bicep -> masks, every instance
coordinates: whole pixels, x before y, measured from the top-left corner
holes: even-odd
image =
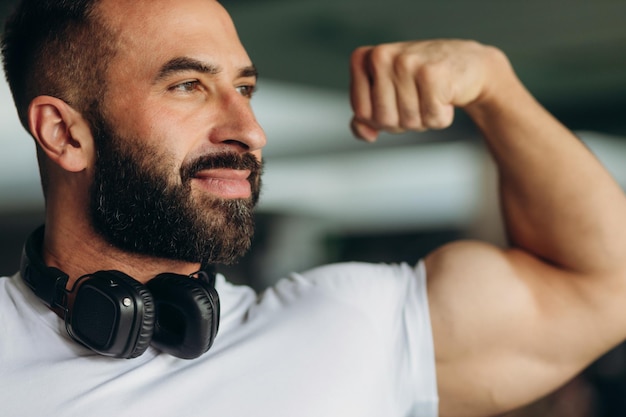
[[[427,257],[428,291],[435,349],[438,384],[441,403],[441,415],[486,415],[519,406],[549,392],[574,375],[602,350],[602,342],[590,342],[596,338],[602,339],[602,334],[596,334],[602,308],[594,304],[587,291],[587,279],[564,271],[517,250],[503,250],[478,242],[458,242],[440,249]]]

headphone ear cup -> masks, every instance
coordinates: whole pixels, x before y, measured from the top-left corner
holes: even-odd
[[[198,357],[207,351],[211,346],[217,333],[219,321],[219,297],[213,286],[200,280],[181,275],[165,273],[160,275],[149,281],[146,285],[154,297],[156,308],[156,317],[152,345],[165,352],[180,358],[191,359]]]
[[[69,334],[73,339],[100,354],[120,358],[133,358],[143,354],[151,343],[154,326],[155,310],[152,296],[145,286],[120,271],[99,271],[94,274],[83,277],[77,281],[68,297],[69,300],[65,317],[65,325]]]
[[[125,276],[124,278],[127,282],[136,292],[141,299],[144,307],[144,316],[138,325],[138,330],[137,341],[135,347],[127,358],[134,358],[143,354],[151,344],[154,332],[154,325],[156,316],[154,300],[152,294],[148,291],[147,287],[129,276]]]
[[[66,317],[66,327],[72,338],[91,349],[103,355],[121,358],[134,358],[144,353],[152,339],[155,317],[155,307],[152,295],[145,286],[120,271],[99,271],[78,281],[69,296],[70,300]]]

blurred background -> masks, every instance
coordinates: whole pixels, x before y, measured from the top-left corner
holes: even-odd
[[[608,167],[622,185],[626,187],[626,0],[527,0],[522,2],[499,0],[315,0],[225,0],[221,3],[231,12],[243,42],[262,75],[253,107],[270,140],[265,152],[266,170],[253,251],[238,265],[224,270],[232,281],[249,284],[260,290],[288,273],[332,261],[415,262],[430,250],[450,240],[466,237],[485,239],[497,244],[503,243],[495,192],[494,169],[476,131],[461,113],[453,127],[444,131],[383,137],[374,145],[354,141],[349,133],[348,56],[359,45],[422,38],[470,38],[500,47],[507,53],[523,82],[548,109],[579,135]],[[33,142],[20,126],[4,79],[0,83],[0,275],[13,274],[18,268],[21,246],[28,233],[43,220],[43,203],[39,184]],[[626,416],[625,355],[621,345],[555,394],[509,416]],[[0,16],[3,20],[16,1],[0,0]]]

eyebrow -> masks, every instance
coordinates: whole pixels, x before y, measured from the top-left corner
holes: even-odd
[[[243,78],[252,77],[256,79],[259,75],[257,68],[253,65],[251,65],[241,69],[239,73],[239,77]]]
[[[219,66],[187,57],[178,57],[172,59],[164,64],[159,70],[155,78],[155,83],[177,73],[189,71],[193,71],[205,74],[216,75],[220,73],[222,69]],[[245,78],[250,77],[258,78],[258,72],[254,64],[240,69],[238,75]]]

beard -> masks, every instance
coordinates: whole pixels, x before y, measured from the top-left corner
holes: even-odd
[[[149,256],[203,264],[232,264],[246,253],[250,246],[254,231],[254,207],[259,199],[262,165],[253,154],[225,153],[201,156],[177,169],[172,157],[164,150],[153,147],[138,139],[119,137],[101,115],[96,122],[95,133],[97,152],[93,185],[90,192],[90,212],[94,229],[112,245],[125,251]],[[191,180],[198,171],[213,168],[226,168],[250,170],[251,197],[246,199],[223,199],[204,193],[192,194]]]

